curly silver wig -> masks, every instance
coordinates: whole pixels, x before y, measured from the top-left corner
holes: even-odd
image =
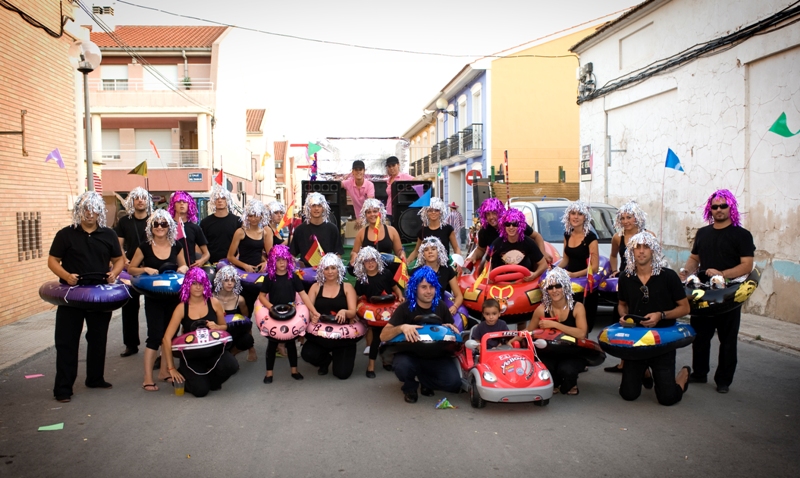
[[[147,204],[147,208],[146,211],[148,216],[153,212],[154,208],[151,195],[147,190],[141,187],[136,187],[131,191],[126,199],[124,206],[129,218],[135,213],[135,206],[134,204],[135,200],[146,200]]]
[[[317,192],[312,192],[307,195],[303,209],[303,213],[306,223],[310,223],[311,213],[311,205],[322,205],[324,210],[323,218],[325,222],[330,222],[332,215],[330,207],[324,195]]]
[[[566,208],[563,216],[562,217],[562,224],[564,224],[566,234],[571,234],[574,228],[570,225],[569,216],[571,212],[576,212],[584,215],[584,221],[583,226],[584,234],[588,234],[590,230],[590,214],[588,205],[584,202],[579,200],[572,203]]]
[[[635,259],[635,254],[634,250],[637,245],[645,245],[650,248],[653,254],[651,262],[652,270],[652,275],[659,275],[665,262],[660,245],[656,237],[647,232],[640,232],[633,236],[628,242],[625,254],[626,262],[625,272],[630,276],[634,274],[636,266]]]
[[[94,191],[87,191],[79,196],[74,204],[72,217],[73,221],[73,226],[77,228],[81,224],[84,213],[89,212],[97,214],[97,223],[98,227],[106,227],[106,207],[101,195]]]
[[[376,249],[370,246],[365,246],[360,249],[356,257],[353,268],[354,270],[354,274],[358,281],[365,284],[368,282],[368,276],[364,266],[364,262],[371,259],[377,261],[377,266],[378,274],[382,273],[385,269],[385,265],[381,255]]]
[[[156,222],[166,221],[170,224],[167,230],[167,238],[170,244],[174,245],[177,235],[177,225],[166,209],[156,209],[150,216],[147,222],[146,229],[146,233],[147,239],[150,244],[153,244],[154,237],[152,232],[153,224]]]
[[[440,228],[444,226],[448,217],[449,213],[447,205],[443,200],[437,197],[432,197],[430,203],[430,205],[426,207],[422,207],[418,213],[421,219],[424,226],[428,228],[429,222],[427,214],[431,210],[436,210],[440,211]]]
[[[572,292],[571,281],[569,274],[565,269],[559,267],[555,267],[548,271],[545,278],[540,283],[540,288],[542,291],[542,301],[545,312],[549,317],[553,317],[552,300],[547,292],[547,288],[554,285],[561,285],[562,290],[567,301],[570,310],[574,309],[574,301]]]
[[[327,253],[321,259],[316,272],[316,281],[321,286],[325,283],[324,271],[326,267],[335,266],[338,270],[338,283],[341,284],[344,280],[346,269],[340,257],[333,253]]]

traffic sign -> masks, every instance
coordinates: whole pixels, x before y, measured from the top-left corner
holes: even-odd
[[[482,174],[480,170],[470,170],[467,175],[466,179],[467,185],[472,186],[474,181],[478,179],[482,178]]]

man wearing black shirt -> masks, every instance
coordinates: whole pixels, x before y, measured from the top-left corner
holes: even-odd
[[[227,256],[234,234],[241,225],[241,219],[231,212],[232,200],[229,192],[225,189],[218,185],[214,185],[210,196],[213,206],[212,214],[201,221],[200,226],[208,242],[208,250],[210,254],[210,263],[216,263]]]
[[[312,192],[305,198],[304,213],[306,222],[297,227],[292,236],[290,250],[292,255],[301,259],[307,268],[312,265],[304,258],[314,244],[314,237],[318,241],[324,253],[333,253],[341,256],[344,251],[339,227],[328,220],[332,216],[326,198],[320,193]]]
[[[749,274],[753,269],[755,247],[752,234],[741,226],[736,199],[729,190],[718,190],[708,198],[704,217],[711,224],[698,230],[695,239],[690,256],[681,272],[683,280],[693,271],[698,271],[698,276],[702,281],[718,275],[726,279],[734,279]],[[690,378],[691,382],[706,383],[709,370],[710,344],[716,330],[720,342],[718,364],[714,379],[719,393],[727,393],[732,382],[737,363],[737,345],[741,314],[741,306],[731,311],[709,317],[691,317],[691,324],[697,334],[692,346],[694,372]]]
[[[675,326],[676,319],[689,313],[689,306],[684,289],[678,276],[673,270],[661,267],[662,256],[660,246],[654,236],[646,231],[633,236],[628,243],[628,264],[625,272],[619,276],[618,288],[620,323],[625,324],[624,318],[628,313],[646,318],[640,324],[646,327],[661,328]],[[687,384],[691,368],[683,367],[676,377],[675,372],[676,351],[672,350],[656,357],[644,360],[625,360],[619,393],[626,400],[632,401],[639,397],[645,375],[650,368],[657,398],[660,404],[669,406],[679,402],[688,386]]]
[[[207,263],[211,257],[207,246],[208,242],[205,235],[200,227],[196,224],[197,218],[196,206],[192,197],[184,191],[176,191],[173,195],[170,202],[170,211],[176,224],[182,223],[184,230],[184,239],[175,239],[183,250],[184,258],[188,267],[201,267]],[[197,247],[201,252],[200,258],[197,257]]]
[[[420,341],[417,330],[422,326],[414,324],[414,317],[433,313],[442,319],[443,324],[458,334],[447,306],[438,299],[439,292],[438,282],[435,272],[426,265],[416,270],[409,281],[406,301],[397,308],[380,335],[381,341],[388,341],[400,334],[404,334],[407,341],[412,342]],[[403,384],[402,389],[406,403],[415,403],[418,398],[417,389],[421,383],[421,393],[426,396],[432,396],[435,389],[453,392],[460,392],[461,380],[459,372],[452,358],[441,358],[425,359],[403,353],[399,353],[394,356],[393,367],[396,375]]]
[[[48,266],[64,284],[77,285],[80,274],[95,273],[107,273],[107,283],[115,282],[125,263],[116,233],[112,229],[105,227],[105,205],[101,196],[92,190],[80,195],[75,204],[73,212],[73,224],[62,229],[56,235],[49,251]],[[87,328],[86,387],[107,389],[113,386],[104,380],[104,368],[108,328],[112,312],[89,311],[66,306],[59,306],[56,313],[55,333],[56,363],[56,374],[53,392],[57,401],[69,403],[77,376],[80,339],[85,319]],[[114,262],[110,272],[109,265]]]
[[[119,219],[115,231],[118,236],[120,246],[125,254],[125,268],[126,268],[140,244],[146,242],[146,227],[149,216],[153,209],[152,199],[148,191],[141,187],[137,187],[131,191],[126,199],[125,206],[128,214]],[[124,358],[137,353],[140,344],[139,327],[140,294],[129,287],[130,299],[121,309],[123,340],[126,349],[119,355]]]

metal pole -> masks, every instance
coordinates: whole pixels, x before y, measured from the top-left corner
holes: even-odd
[[[91,129],[91,122],[89,106],[88,72],[83,72],[84,82],[85,132],[85,144],[87,168],[87,190],[94,191],[93,170],[92,153],[91,138],[92,134]]]

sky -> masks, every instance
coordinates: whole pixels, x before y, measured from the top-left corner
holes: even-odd
[[[478,58],[636,5],[638,0],[564,0],[560,1],[524,0],[462,0],[458,1],[410,0],[395,2],[356,0],[297,0],[276,2],[272,0],[240,0],[236,2],[213,0],[128,0],[138,5],[249,28],[316,39],[373,47],[468,56],[452,57],[391,52],[311,42],[234,29],[225,41],[232,43],[241,71],[241,99],[248,108],[266,108],[272,134],[294,141],[331,137],[401,136],[423,115],[423,109],[466,64]],[[113,6],[117,25],[212,25],[201,20],[178,17],[111,0],[83,1],[88,6]],[[76,23],[83,25],[93,23],[85,13],[76,7]],[[527,59],[519,61],[549,61],[545,59]]]

